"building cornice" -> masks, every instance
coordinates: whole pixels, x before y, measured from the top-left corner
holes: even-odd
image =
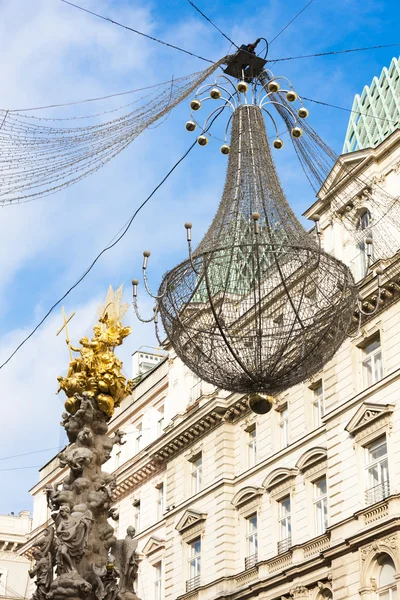
[[[113,496],[113,501],[115,502],[131,492],[137,485],[142,483],[157,472],[164,469],[167,462],[191,446],[221,423],[228,413],[230,418],[238,418],[250,411],[245,398],[238,399],[232,396],[225,398],[217,396],[192,413],[188,413],[187,417],[141,452],[115,472],[116,478],[116,486]]]

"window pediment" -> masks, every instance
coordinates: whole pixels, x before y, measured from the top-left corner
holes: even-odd
[[[151,536],[146,543],[143,549],[143,553],[147,556],[151,555],[152,554],[157,551],[162,550],[165,548],[165,540],[159,538],[155,536]]]
[[[297,469],[290,469],[281,467],[274,470],[266,477],[262,484],[263,487],[269,492],[273,490],[278,491],[285,489],[290,486],[294,479],[297,473]]]
[[[207,513],[201,513],[197,511],[192,509],[187,509],[183,514],[179,520],[176,526],[176,530],[182,535],[194,533],[194,531],[202,528],[207,517]]]
[[[295,466],[301,472],[305,471],[319,463],[324,462],[327,458],[327,449],[323,447],[316,447],[308,450],[300,457]]]
[[[264,488],[259,488],[248,486],[237,492],[231,501],[231,502],[236,509],[244,508],[251,503],[258,500],[264,492]]]
[[[345,430],[352,435],[355,436],[362,432],[366,433],[371,431],[371,429],[379,429],[379,427],[389,422],[390,417],[394,409],[394,406],[389,404],[381,404],[369,402],[364,402],[357,410],[353,417],[346,426]]]

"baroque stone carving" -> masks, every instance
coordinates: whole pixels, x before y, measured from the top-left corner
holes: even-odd
[[[135,582],[136,582],[139,565],[139,560],[137,552],[136,553],[138,542],[134,539],[135,533],[134,527],[130,526],[127,530],[127,534],[124,540],[117,540],[114,544],[112,550],[116,566],[119,572],[120,580],[120,588],[122,596],[126,600],[136,600],[137,597],[134,591]]]
[[[47,528],[36,542],[33,553],[36,564],[30,573],[30,577],[36,577],[36,590],[31,600],[138,600],[134,588],[138,567],[134,529],[129,527],[127,539],[118,542],[114,536],[114,529],[108,522],[109,517],[118,518],[117,511],[112,508],[115,485],[114,476],[102,471],[102,465],[110,458],[113,447],[124,443],[123,432],[118,430],[111,436],[107,435],[108,425],[114,405],[118,405],[127,388],[123,376],[119,377],[120,363],[114,360],[112,347],[119,344],[129,332],[120,322],[119,291],[113,296],[109,290],[107,297],[107,305],[102,311],[96,331],[96,347],[89,344],[82,346],[85,350],[78,359],[71,359],[68,375],[64,382],[70,382],[84,369],[87,382],[80,393],[69,394],[72,388],[68,388],[66,405],[67,411],[62,416],[62,424],[66,431],[70,443],[67,449],[59,454],[59,465],[63,468],[68,467],[68,472],[61,483],[46,486],[45,492],[54,525]],[[115,566],[112,561],[111,548],[119,561]]]

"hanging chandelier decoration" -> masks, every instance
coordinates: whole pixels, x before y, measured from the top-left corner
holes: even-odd
[[[284,195],[275,166],[263,116],[271,121],[274,133],[272,145],[277,150],[284,146],[270,108],[277,107],[290,115],[290,136],[298,140],[303,134],[302,121],[309,115],[287,78],[263,80],[262,70],[256,77],[245,76],[236,85],[225,75],[217,77],[214,83],[201,86],[190,104],[193,113],[185,126],[188,131],[200,130],[197,140],[202,147],[208,144],[206,132],[213,116],[221,109],[231,111],[225,131],[231,128],[230,143],[225,139],[220,152],[229,155],[224,191],[215,217],[200,244],[192,251],[192,224],[186,223],[189,257],[164,276],[157,297],[153,318],[157,330],[159,314],[168,338],[177,354],[188,367],[202,379],[228,391],[249,394],[251,402],[260,400],[260,394],[274,395],[306,379],[320,370],[339,348],[349,331],[357,301],[358,289],[347,266],[321,249],[318,216],[314,233],[307,232],[297,220]],[[219,103],[200,126],[196,115],[205,104],[213,100]],[[146,289],[150,293],[146,273],[150,252],[144,252],[143,272]],[[138,280],[133,280],[134,307],[139,318],[137,299]],[[272,404],[268,401],[263,403],[257,412],[267,412]],[[290,107],[281,102],[282,97]]]

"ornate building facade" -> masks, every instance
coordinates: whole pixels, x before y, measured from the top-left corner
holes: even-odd
[[[128,526],[135,526],[140,559],[138,594],[142,600],[240,600],[256,598],[260,600],[321,600],[328,597],[337,600],[396,600],[400,593],[400,356],[398,350],[400,334],[400,231],[398,243],[390,260],[376,256],[361,290],[364,308],[378,304],[378,310],[357,328],[357,317],[350,336],[322,372],[276,398],[273,410],[267,416],[250,413],[245,397],[218,389],[197,379],[169,349],[169,355],[144,375],[130,398],[125,399],[110,423],[110,434],[122,429],[127,443],[115,448],[106,468],[116,476],[114,501],[119,513],[118,536],[122,538]],[[306,212],[307,218],[319,213],[324,248],[351,266],[357,278],[360,267],[360,245],[339,215],[331,212],[329,191],[339,178],[344,189],[348,183],[342,166],[338,163],[315,204]],[[360,150],[346,157],[359,172],[395,196],[400,192],[400,132],[396,131],[375,149]],[[32,538],[20,552],[27,556],[49,519],[44,487],[61,480],[65,474],[55,459],[42,468],[40,482],[33,488],[34,506]],[[356,223],[363,211],[375,210],[361,188],[356,202],[348,205],[347,218],[353,209]],[[377,298],[376,266],[383,268],[381,298]]]
[[[31,532],[32,520],[29,511],[22,511],[17,515],[12,514],[6,515],[0,515],[0,597],[7,599],[22,597],[26,596],[28,585],[28,570],[30,566],[30,562],[28,558],[22,555],[19,551],[26,543]]]

